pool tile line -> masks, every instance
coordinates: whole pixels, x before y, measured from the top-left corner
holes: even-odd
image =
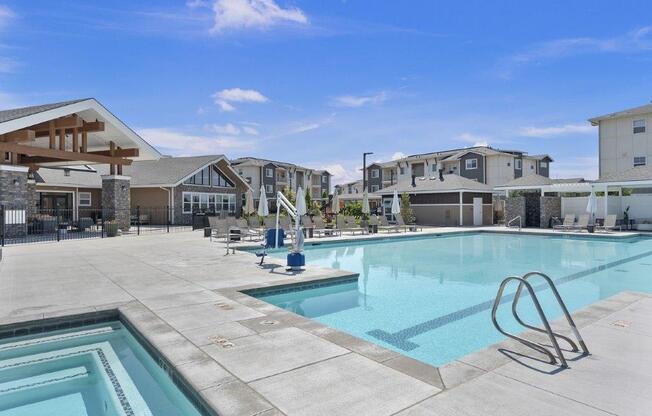
[[[466,318],[473,315],[492,308],[495,300],[487,300],[487,301],[438,317],[392,333],[387,332],[381,329],[375,329],[367,332],[367,334],[404,351],[411,351],[419,347],[419,345],[408,340],[424,333],[428,332],[455,321]],[[652,251],[648,251],[637,255],[597,266],[553,280],[556,285],[567,283],[592,274],[606,270],[647,257],[652,255]],[[511,293],[502,297],[500,304],[504,304],[513,301],[515,294]],[[533,289],[538,292],[549,287],[545,284],[540,284],[533,287]]]

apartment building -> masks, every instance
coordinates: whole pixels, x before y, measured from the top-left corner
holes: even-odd
[[[619,174],[639,166],[646,166],[652,157],[652,103],[641,106],[588,119],[591,124],[599,127],[599,174],[600,178],[610,175]]]
[[[438,177],[440,173],[448,175],[453,174],[491,186],[498,186],[520,177],[532,175],[549,176],[552,159],[549,155],[529,155],[524,151],[495,149],[488,146],[477,146],[469,148],[456,149],[413,155],[388,162],[371,164],[367,169],[368,192],[376,192],[391,185],[397,185],[402,188],[413,185],[417,178]]]
[[[307,168],[290,163],[250,157],[243,157],[231,161],[231,166],[253,189],[255,201],[259,200],[261,185],[265,190],[266,196],[273,206],[277,191],[282,191],[287,188],[295,192],[300,187],[305,191],[309,191],[313,200],[318,201],[322,200],[325,192],[327,201],[330,192],[331,174],[327,171]]]
[[[339,194],[340,207],[343,207],[349,204],[362,201],[364,193],[363,190],[363,181],[361,180],[351,182],[335,185],[333,192]],[[370,209],[374,210],[380,205],[381,196],[369,192],[368,197]]]

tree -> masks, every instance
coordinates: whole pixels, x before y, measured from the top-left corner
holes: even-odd
[[[344,215],[348,216],[361,217],[362,215],[362,206],[361,202],[353,202],[348,204],[346,204],[343,209],[342,207],[341,213]]]
[[[296,194],[288,187],[284,187],[282,192],[285,197],[294,205],[296,205]]]
[[[312,205],[312,201],[310,189],[308,188],[305,193],[305,200],[306,208],[309,209]]]
[[[403,219],[406,224],[411,224],[416,221],[416,217],[411,207],[409,195],[406,193],[401,194],[400,213]]]

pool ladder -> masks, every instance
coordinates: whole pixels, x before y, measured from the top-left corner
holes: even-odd
[[[497,310],[501,302],[504,290],[508,283],[515,280],[519,283],[512,302],[512,313],[517,322],[528,329],[547,334],[551,344],[554,349],[562,367],[568,368],[568,364],[558,343],[557,338],[563,339],[570,345],[573,352],[578,352],[579,349],[577,345],[571,338],[553,331],[537,297],[535,289],[528,280],[533,276],[537,276],[543,278],[552,291],[558,303],[562,310],[574,336],[582,349],[584,355],[588,355],[589,351],[574,322],[552,279],[544,273],[534,271],[526,274],[521,277],[515,276],[508,277],[503,280],[498,290],[492,310],[492,321],[497,330],[504,335],[548,356],[551,364],[557,364],[557,359],[547,346],[515,335],[504,330],[498,323],[496,317]],[[541,320],[543,324],[543,328],[530,325],[524,322],[519,316],[517,310],[517,306],[524,287],[526,288],[531,298]]]

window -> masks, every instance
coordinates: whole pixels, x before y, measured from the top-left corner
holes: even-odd
[[[89,192],[79,192],[78,195],[79,202],[78,205],[86,207],[91,206],[91,193]]]
[[[267,184],[266,183],[265,188],[266,193],[271,194],[275,193],[274,192],[274,190],[273,185],[269,184]]]
[[[644,156],[637,156],[639,157],[634,157],[634,167],[641,166],[645,166],[646,164],[646,157]]]
[[[400,175],[404,175],[405,173],[405,168],[403,167],[398,168],[400,169]]]
[[[531,170],[534,170],[535,167],[534,164],[531,164],[530,166]]]
[[[540,168],[548,168],[548,162],[542,161],[540,163]]]
[[[210,186],[210,180],[211,168],[210,166],[203,169],[192,176],[183,183],[188,184],[204,186]]]
[[[346,193],[351,194],[352,192],[352,185],[348,185],[347,188],[348,192]]]
[[[272,168],[266,168],[265,170],[265,174],[267,178],[273,178],[274,176],[274,172]]]
[[[645,121],[644,119],[640,119],[638,120],[633,120],[633,132],[634,134],[641,133],[645,133],[646,130]]]
[[[477,158],[474,158],[470,159],[466,159],[465,162],[465,168],[466,170],[470,170],[477,169],[478,165],[478,161]]]
[[[216,169],[212,169],[211,176],[211,186],[216,187],[233,188],[235,187],[233,183],[217,170]]]
[[[321,180],[323,184],[327,184],[328,182],[328,176],[326,175],[322,175],[322,176]]]
[[[252,179],[251,177],[247,177],[246,180],[247,183],[250,184],[252,183]]]
[[[437,171],[437,164],[435,163],[434,162],[431,166],[431,171],[434,173],[438,172]]]
[[[379,190],[379,186],[377,185],[371,185],[371,192],[377,192]]]
[[[372,169],[371,172],[371,177],[374,178],[379,178],[379,169]]]
[[[218,194],[194,192],[183,192],[182,196],[183,202],[183,214],[190,214],[194,212],[222,212],[235,213],[236,207],[236,196],[233,194]]]
[[[514,162],[514,168],[517,170],[521,170],[522,168],[522,159],[515,159]]]
[[[4,161],[6,162],[11,161],[11,154],[8,152],[4,152]]]

